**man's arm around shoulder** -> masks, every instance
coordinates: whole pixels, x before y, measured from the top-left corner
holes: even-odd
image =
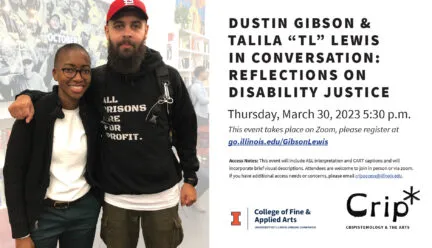
[[[16,99],[8,108],[9,112],[13,118],[15,118],[19,120],[21,120],[25,119],[25,122],[28,123],[33,119],[34,113],[34,109],[33,102],[35,102],[48,93],[46,92],[38,91],[26,90],[17,95]]]

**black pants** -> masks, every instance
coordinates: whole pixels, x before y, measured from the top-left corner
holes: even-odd
[[[37,248],[57,248],[57,242],[59,242],[60,248],[78,248],[92,248],[95,235],[95,231],[100,211],[101,205],[91,193],[87,193],[82,199],[65,209],[57,209],[51,206],[44,206],[44,209],[40,217],[31,232],[31,237]]]

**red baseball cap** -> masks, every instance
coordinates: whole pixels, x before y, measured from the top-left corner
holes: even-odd
[[[107,22],[117,13],[124,8],[129,7],[134,7],[138,9],[139,10],[141,10],[144,15],[145,20],[149,19],[146,11],[146,8],[143,2],[139,0],[114,0],[111,4],[108,11],[106,20]]]

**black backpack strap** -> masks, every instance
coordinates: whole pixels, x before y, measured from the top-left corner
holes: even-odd
[[[172,126],[172,104],[174,101],[173,97],[174,95],[174,91],[171,83],[169,79],[169,72],[168,67],[164,64],[162,64],[155,69],[159,87],[161,94],[160,101],[162,101],[167,104],[166,105],[166,110],[167,112],[170,131],[172,138],[172,143],[173,141],[173,135],[174,137]]]
[[[156,74],[158,78],[159,84],[160,82],[161,89],[163,89],[163,82],[169,82],[169,74],[168,67],[165,65],[163,64],[156,67]]]
[[[173,89],[171,83],[169,79],[169,74],[168,67],[164,64],[159,66],[154,70],[156,70],[156,74],[158,81],[159,86],[162,96],[161,94],[161,99],[167,103],[167,111],[169,116],[170,114],[171,116],[171,109],[169,108],[168,107],[173,103],[174,99],[172,98],[173,94]]]

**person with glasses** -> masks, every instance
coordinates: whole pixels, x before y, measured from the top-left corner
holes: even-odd
[[[34,65],[34,61],[30,55],[23,55],[22,60],[23,73],[16,75],[12,77],[9,84],[11,91],[11,95],[9,96],[9,100],[13,100],[14,96],[27,89],[31,90],[48,91],[46,87],[42,77],[37,73],[33,71]]]
[[[37,247],[44,248],[55,248],[59,242],[60,248],[76,247],[85,248],[92,248],[102,199],[102,195],[95,182],[94,170],[99,162],[98,141],[99,120],[95,109],[88,105],[82,96],[90,85],[91,77],[91,67],[90,58],[87,52],[81,45],[72,43],[63,46],[56,51],[52,73],[53,77],[59,84],[53,87],[53,91],[41,97],[35,105],[35,119],[27,125],[24,120],[16,120],[12,128],[6,153],[4,169],[3,168],[6,201],[13,238],[16,240],[16,247],[25,248]]]

